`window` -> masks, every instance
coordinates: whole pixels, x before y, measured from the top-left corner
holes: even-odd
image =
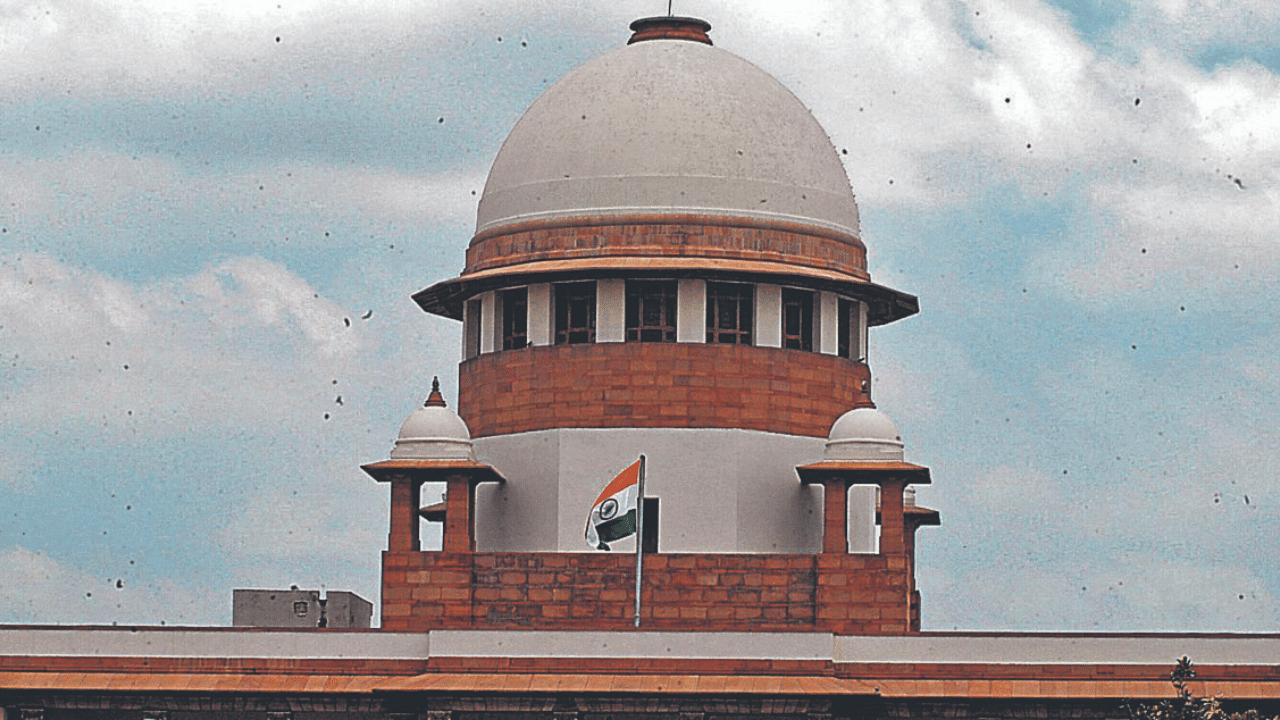
[[[295,616],[300,617],[306,617],[308,613],[308,603],[305,601],[297,601],[293,603],[293,608]]]
[[[595,342],[595,332],[596,288],[594,282],[559,284],[555,285],[555,313],[556,323],[555,344],[574,344]]]
[[[813,293],[784,287],[782,291],[782,344],[784,348],[813,351]]]
[[[743,284],[707,283],[706,343],[739,344],[752,345],[752,333],[754,310],[754,295],[752,286]]]
[[[859,347],[860,331],[860,303],[843,298],[838,299],[838,340],[837,355],[842,358],[855,359],[862,359]]]
[[[677,286],[676,281],[628,281],[626,287],[626,306],[625,311],[626,341],[631,342],[676,342]]]
[[[528,292],[526,287],[504,291],[501,296],[502,306],[502,350],[510,350],[524,348],[528,343],[527,326]]]

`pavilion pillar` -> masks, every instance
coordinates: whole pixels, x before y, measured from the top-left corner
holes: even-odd
[[[906,483],[901,477],[889,476],[881,479],[878,483],[881,489],[881,511],[880,553],[885,555],[904,556],[906,552],[904,517],[903,494]]]
[[[442,550],[447,553],[471,553],[475,551],[475,483],[470,475],[462,474],[454,474],[446,477],[445,517]]]
[[[408,475],[395,475],[390,479],[391,491],[391,514],[387,550],[394,552],[415,552],[421,550],[420,535],[419,510],[421,479]]]
[[[467,459],[447,460],[388,460],[361,466],[374,480],[391,484],[391,513],[388,550],[392,552],[416,552],[421,550],[420,525],[422,519],[443,520],[445,524],[442,551],[449,553],[470,553],[475,551],[475,487],[482,482],[505,482],[504,477],[490,466]],[[419,507],[422,484],[441,482],[446,486],[445,505],[428,508]]]
[[[824,511],[823,554],[848,554],[848,486],[841,478],[828,478],[824,483]]]
[[[903,493],[908,484],[930,484],[928,468],[899,461],[887,462],[847,461],[822,461],[795,468],[803,485],[821,484],[824,488],[823,542],[822,550],[823,554],[844,554],[848,552],[848,491],[852,485],[875,485],[880,487],[880,554],[905,557],[908,553],[906,512]],[[936,512],[932,514],[930,524],[937,524]]]

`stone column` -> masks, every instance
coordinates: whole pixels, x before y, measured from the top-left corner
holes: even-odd
[[[903,495],[905,483],[903,479],[895,477],[881,479],[881,523],[880,550],[881,554],[902,556],[906,555],[905,539]]]
[[[832,554],[848,554],[848,487],[843,479],[832,477],[824,481],[824,516],[823,553]]]
[[[395,475],[391,480],[391,508],[390,529],[388,539],[388,550],[394,552],[415,552],[421,550],[420,537],[419,508],[421,480],[408,475]]]
[[[474,512],[474,500],[475,486],[470,475],[456,474],[446,477],[445,523],[442,550],[447,553],[470,553],[475,551]]]

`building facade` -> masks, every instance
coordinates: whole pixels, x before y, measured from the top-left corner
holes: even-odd
[[[937,524],[937,513],[903,508],[905,486],[929,481],[927,469],[905,464],[896,427],[873,409],[868,361],[869,329],[916,312],[916,298],[871,282],[853,193],[836,150],[802,102],[762,70],[712,45],[703,21],[680,18],[637,20],[629,44],[577,68],[543,94],[516,124],[495,160],[478,208],[477,226],[461,276],[430,286],[414,297],[426,311],[462,321],[464,356],[458,371],[459,432],[502,482],[456,481],[446,495],[466,505],[445,509],[445,552],[422,553],[417,539],[392,536],[384,562],[383,625],[393,629],[480,628],[611,629],[635,623],[635,590],[626,582],[634,563],[627,555],[582,554],[584,517],[603,481],[643,453],[648,467],[644,517],[653,554],[641,591],[640,625],[657,629],[782,630],[824,629],[847,634],[899,634],[918,629],[918,593],[914,585],[913,536],[920,524]],[[407,516],[397,527],[414,534],[421,483],[441,480],[444,456],[399,448],[399,457],[368,469],[393,485],[393,513]],[[447,513],[466,514],[465,528],[455,529]],[[884,527],[877,541],[877,493]],[[435,463],[413,471],[411,460]]]
[[[1169,698],[1168,673],[1177,657],[1191,655],[1200,668],[1194,691],[1274,713],[1280,694],[1280,635],[955,633],[922,632],[914,565],[915,532],[940,520],[937,512],[914,505],[912,487],[930,482],[929,469],[907,462],[898,429],[871,401],[870,329],[916,313],[916,298],[871,281],[853,192],[836,151],[803,103],[762,70],[712,45],[707,22],[684,17],[637,20],[629,44],[587,63],[551,87],[518,122],[493,163],[462,273],[413,296],[424,311],[460,320],[463,345],[456,413],[438,390],[406,420],[387,459],[363,466],[392,496],[388,543],[382,558],[381,628],[0,627],[0,720],[169,720],[346,718],[616,720],[639,718],[1019,718],[1119,720],[1124,699]],[[580,544],[591,501],[610,477],[641,454],[646,455],[645,534],[607,554]],[[422,548],[423,522],[444,523],[442,548]],[[424,504],[423,487],[446,489],[441,503]]]

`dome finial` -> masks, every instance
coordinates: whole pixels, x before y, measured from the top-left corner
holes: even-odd
[[[432,384],[432,391],[428,398],[424,403],[424,407],[446,407],[447,405],[440,391],[440,386],[438,376],[434,376]]]
[[[630,45],[642,41],[663,39],[692,41],[708,45],[713,44],[707,33],[712,27],[707,21],[696,18],[672,16],[669,4],[669,14],[665,16],[651,17],[639,19],[629,24],[633,34],[627,44]]]

